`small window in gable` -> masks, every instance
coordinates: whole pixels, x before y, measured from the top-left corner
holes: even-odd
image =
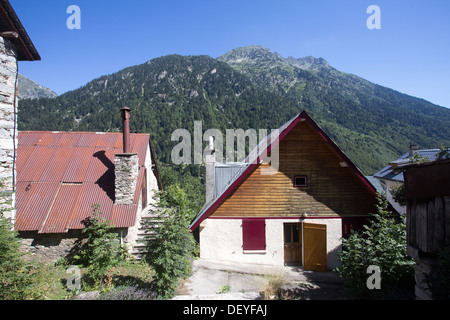
[[[243,250],[266,250],[265,227],[265,219],[242,219],[243,245]]]
[[[294,178],[293,185],[295,187],[307,187],[307,176],[303,175],[299,176],[295,176]]]

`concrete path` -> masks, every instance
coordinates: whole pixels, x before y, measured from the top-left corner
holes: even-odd
[[[267,280],[267,275],[285,275],[287,286],[295,287],[300,284],[305,288],[320,288],[320,286],[335,286],[339,287],[342,283],[340,278],[333,272],[317,272],[307,271],[300,267],[278,267],[259,265],[227,262],[198,259],[193,262],[193,271],[192,275],[185,284],[188,294],[175,297],[176,300],[195,300],[199,299],[216,300],[251,300],[260,299],[260,292],[262,291]]]

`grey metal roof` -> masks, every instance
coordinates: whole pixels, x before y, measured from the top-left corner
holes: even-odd
[[[410,154],[406,153],[399,158],[394,161],[390,162],[390,164],[373,175],[376,178],[386,180],[390,180],[402,182],[404,181],[403,175],[403,171],[393,171],[394,166],[390,165],[393,164],[400,165],[410,163]],[[437,159],[440,149],[426,149],[424,150],[417,150],[417,154],[420,156],[425,157],[430,161],[434,161]]]
[[[242,168],[248,166],[244,163],[216,163],[215,171],[214,198],[221,194],[222,192],[233,178],[242,170]]]
[[[372,176],[366,176],[366,179],[376,188],[377,192],[383,193],[384,192],[383,188],[380,183],[378,179],[377,179]]]

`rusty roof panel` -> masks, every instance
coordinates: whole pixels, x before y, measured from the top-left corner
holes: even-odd
[[[99,135],[94,133],[90,133],[88,134],[84,133],[80,138],[76,146],[83,147],[95,147],[99,138]]]
[[[121,140],[120,138],[123,136],[116,134],[106,133],[104,134],[100,134],[96,145],[97,147],[108,148],[114,148],[114,147],[116,144],[117,140]]]
[[[59,132],[51,133],[53,132],[45,132],[41,137],[37,143],[37,145],[48,146],[52,145],[56,145],[61,137],[62,137],[63,133]]]
[[[111,170],[114,175],[114,149],[94,148],[93,158],[92,156],[85,176],[84,181],[89,182],[95,182],[99,179],[106,174],[111,174]]]
[[[71,160],[74,150],[73,148],[55,148],[52,157],[49,159],[48,164],[44,170],[39,180],[42,182],[61,182],[63,176],[67,169],[68,164]]]
[[[135,135],[131,137],[134,138],[131,142],[132,150],[133,153],[137,153],[139,156],[139,165],[143,166],[145,163],[147,151],[149,148],[149,142],[150,136],[146,134],[138,134],[140,135]]]
[[[18,135],[18,145],[20,146],[24,145],[22,146],[28,145],[28,146],[32,145],[36,145],[44,134],[46,133],[44,132],[40,132],[26,131],[24,132],[19,132]]]
[[[16,163],[15,161],[16,166],[16,170],[17,172],[21,171],[23,167],[27,161],[32,152],[33,152],[35,147],[31,145],[24,145],[17,149],[16,158]]]
[[[53,153],[56,149],[51,147],[45,146],[36,146],[34,150],[30,155],[20,171],[18,171],[17,176],[17,181],[39,181],[40,178],[47,165],[50,158],[52,157]]]
[[[140,167],[138,177],[137,186],[134,197],[133,202],[135,203],[139,203],[139,201],[142,189],[141,187],[144,179],[145,169],[145,167]]]
[[[20,181],[16,183],[16,207],[18,211],[22,211],[25,207],[30,197],[31,193],[27,192],[30,187],[31,189],[31,186],[32,182],[28,181]]]
[[[40,233],[62,233],[66,232],[67,223],[74,209],[74,207],[81,189],[81,184],[63,184],[59,189],[58,193],[55,200],[45,221],[43,226],[39,232]]]
[[[21,231],[39,231],[53,202],[54,199],[60,185],[59,183],[32,183],[26,192],[29,198],[24,209],[18,207],[17,213],[16,228]]]
[[[137,211],[138,206],[136,204],[132,204],[130,205],[114,205],[112,211],[112,219],[114,222],[114,226],[117,228],[123,228],[133,226],[135,223]]]
[[[114,155],[122,152],[122,135],[118,133],[110,133],[102,134],[98,133],[50,132],[19,132],[19,146],[17,164],[18,171],[16,188],[17,212],[16,229],[22,231],[38,231],[42,233],[57,233],[64,232],[70,229],[81,229],[85,227],[83,221],[92,216],[92,204],[100,204],[99,210],[107,220],[113,220],[113,224],[119,227],[128,227],[134,225],[142,189],[145,168],[140,168],[133,205],[114,205]],[[131,144],[132,152],[138,153],[139,163],[144,164],[149,142],[149,134],[131,134]]]
[[[82,133],[76,132],[65,132],[56,144],[57,146],[61,146],[65,147],[70,146],[75,146],[79,143],[78,142],[82,136]]]
[[[69,182],[75,183],[84,181],[84,180],[89,164],[94,153],[95,147],[79,147],[75,149],[75,150],[64,174],[62,178],[62,182],[71,183]]]
[[[111,219],[111,214],[113,203],[111,199],[105,191],[99,185],[95,184],[83,184],[73,212],[68,222],[67,229],[81,229],[85,227],[84,221],[85,223],[88,218],[92,217],[93,210],[92,206],[97,204],[100,206],[98,210],[102,213],[102,217],[107,220]]]

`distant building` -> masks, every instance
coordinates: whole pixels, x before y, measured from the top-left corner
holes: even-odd
[[[279,133],[277,137],[270,135],[271,140],[263,140],[243,163],[220,163],[214,161],[214,149],[206,159],[206,188],[207,202],[192,223],[190,229],[199,231],[200,257],[205,259],[280,266],[287,265],[300,265],[309,270],[323,271],[331,270],[339,265],[338,253],[342,245],[342,238],[348,236],[352,230],[359,230],[376,209],[376,189],[352,162],[311,118],[304,110],[279,128]],[[278,169],[268,175],[262,174],[262,170],[271,170],[267,160],[276,146],[279,151]]]
[[[17,126],[18,88],[17,84],[18,74],[18,61],[35,61],[41,59],[37,51],[8,0],[0,0],[0,175],[1,185],[0,189],[1,197],[0,204],[4,208],[5,202],[13,201],[14,197],[13,193],[15,189],[15,158],[17,146]],[[6,211],[5,215],[14,219],[14,211]]]
[[[440,149],[428,149],[418,150],[416,145],[411,145],[408,153],[406,153],[397,159],[391,162],[385,167],[378,172],[374,174],[374,178],[378,179],[383,186],[384,191],[387,199],[393,207],[397,211],[402,214],[406,214],[406,206],[403,206],[395,201],[390,190],[394,187],[399,186],[404,184],[404,179],[403,170],[398,170],[399,167],[409,164],[412,160],[410,159],[415,155],[419,159],[430,161],[435,161],[438,157]]]

